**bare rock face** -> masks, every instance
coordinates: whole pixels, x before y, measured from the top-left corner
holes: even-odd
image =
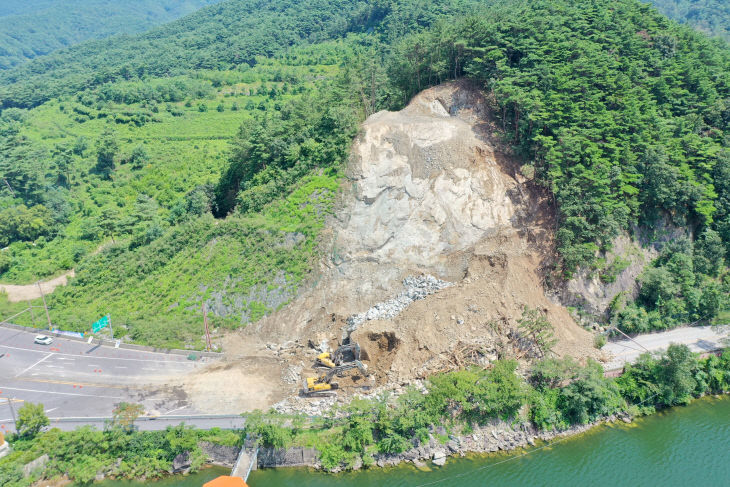
[[[340,261],[364,261],[396,264],[432,269],[448,274],[452,264],[448,258],[449,254],[467,249],[483,238],[497,233],[501,227],[511,228],[516,209],[509,195],[517,183],[502,173],[496,162],[493,148],[479,137],[472,124],[476,113],[483,110],[482,101],[474,97],[468,105],[461,105],[450,88],[443,87],[426,91],[414,99],[408,107],[399,112],[380,112],[370,117],[364,124],[362,134],[355,144],[348,173],[353,189],[353,201],[344,211],[345,219],[337,230],[336,248],[341,249]]]
[[[638,296],[639,288],[637,281],[645,266],[656,256],[656,252],[649,248],[643,248],[635,241],[624,234],[612,240],[612,251],[606,254],[606,260],[609,267],[620,263],[620,270],[609,278],[601,278],[601,274],[587,269],[580,269],[571,280],[566,283],[562,293],[561,299],[564,304],[580,308],[584,313],[584,319],[596,322],[602,322],[607,319],[609,307],[614,299],[622,293],[629,299],[634,299]]]
[[[604,322],[609,319],[610,309],[615,299],[622,298],[619,306],[636,298],[640,290],[639,280],[646,266],[656,258],[666,243],[677,239],[689,237],[686,230],[671,223],[667,217],[653,224],[652,229],[637,227],[633,229],[632,235],[622,234],[613,239],[610,251],[602,255],[606,263],[606,268],[599,272],[594,272],[589,269],[579,269],[571,280],[567,281],[560,293],[560,301],[567,306],[573,306],[582,309],[582,318],[587,324]]]

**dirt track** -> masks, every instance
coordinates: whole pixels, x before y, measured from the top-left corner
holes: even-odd
[[[0,284],[0,292],[6,293],[10,302],[18,302],[31,300],[41,298],[41,293],[37,283],[22,285]],[[40,283],[43,293],[47,295],[53,292],[56,287],[66,285],[68,281],[68,277],[75,277],[74,269],[54,278]]]

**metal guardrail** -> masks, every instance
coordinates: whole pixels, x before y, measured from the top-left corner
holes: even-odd
[[[249,465],[249,467],[244,477],[244,482],[246,482],[253,468],[257,461],[257,457],[259,452],[259,448],[257,447],[253,455],[250,460]]]
[[[141,416],[134,420],[136,421],[175,420],[212,420],[221,419],[240,420],[245,421],[245,417],[241,415],[224,415],[204,414],[202,415],[172,415],[150,416]],[[112,420],[114,418],[107,416],[102,417],[50,417],[49,420],[53,422],[80,422],[84,421],[97,422]]]

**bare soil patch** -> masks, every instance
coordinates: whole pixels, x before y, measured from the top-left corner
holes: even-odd
[[[71,270],[59,276],[49,280],[40,282],[40,290],[37,283],[22,285],[0,284],[0,293],[6,293],[10,302],[19,302],[37,299],[41,298],[41,289],[45,295],[52,293],[56,287],[66,285],[69,277],[75,277],[75,270]]]

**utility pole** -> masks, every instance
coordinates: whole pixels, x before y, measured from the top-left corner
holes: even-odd
[[[10,398],[7,398],[8,405],[10,409],[13,420],[13,424],[17,435],[18,432],[16,416],[12,402]]]
[[[206,343],[207,341],[206,347],[207,351],[210,351],[211,347],[211,342],[209,330],[209,326],[207,318],[207,310],[205,302],[204,301],[202,306],[203,312],[204,322],[206,337]]]
[[[50,317],[48,309],[43,291],[39,280],[37,283],[43,302],[47,318],[48,325],[48,329],[51,330],[52,328]]]
[[[114,340],[114,336],[112,324],[111,317],[109,313],[107,316],[108,319],[111,336],[111,339]]]

